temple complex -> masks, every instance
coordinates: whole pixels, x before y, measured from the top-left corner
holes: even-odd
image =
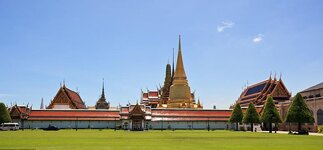
[[[104,82],[103,82],[101,94],[94,106],[86,106],[79,93],[72,90],[66,87],[65,82],[58,90],[56,94],[47,107],[44,107],[43,98],[41,101],[41,105],[40,109],[34,109],[31,107],[23,105],[14,105],[9,108],[10,116],[14,122],[18,122],[21,128],[35,129],[48,127],[48,125],[54,125],[60,128],[99,128],[134,130],[139,131],[143,130],[158,129],[162,130],[169,129],[173,130],[178,129],[205,129],[209,130],[218,129],[234,129],[234,124],[228,122],[232,111],[232,107],[223,110],[217,109],[204,109],[199,100],[195,101],[195,92],[191,92],[187,77],[185,72],[181,44],[181,39],[179,36],[179,41],[177,59],[175,69],[174,58],[172,66],[168,63],[166,66],[164,85],[153,90],[142,91],[140,103],[116,107],[110,107],[110,103],[106,99]],[[245,112],[249,103],[254,103],[258,112],[261,113],[268,97],[272,96],[279,111],[281,118],[285,117],[292,100],[291,94],[280,77],[279,80],[270,76],[268,79],[252,85],[244,89],[235,103],[241,105],[243,112]],[[300,92],[309,108],[313,112],[315,120],[315,124],[305,124],[311,131],[315,131],[318,125],[323,125],[323,82]],[[289,126],[282,122],[279,127],[280,130],[288,130]],[[259,123],[257,131],[261,130]]]

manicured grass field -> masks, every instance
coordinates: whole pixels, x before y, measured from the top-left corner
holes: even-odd
[[[285,149],[298,150],[311,149],[311,150],[323,148],[323,136],[312,136],[279,134],[259,133],[244,132],[224,131],[219,130],[215,131],[152,131],[134,132],[128,131],[100,130],[67,130],[53,131],[31,130],[26,130],[24,131],[4,131],[0,132],[0,149],[71,149],[75,150],[84,149],[161,149],[169,150],[167,149],[215,149],[246,149],[250,150],[254,149],[259,150],[269,149],[272,150]]]

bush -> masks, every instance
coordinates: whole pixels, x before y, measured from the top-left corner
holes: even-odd
[[[168,125],[167,129],[169,130],[173,129],[171,127],[171,125]]]
[[[306,129],[304,128],[298,131],[298,135],[309,135],[309,131]]]
[[[245,128],[242,126],[240,126],[240,131],[245,131]]]
[[[318,133],[323,133],[323,125],[319,126],[318,127]]]

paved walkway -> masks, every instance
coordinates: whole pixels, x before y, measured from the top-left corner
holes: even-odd
[[[321,133],[310,132],[309,135],[318,136],[323,136],[323,134]],[[288,134],[288,131],[277,131],[277,133],[282,134]],[[261,132],[267,133],[270,131],[258,131]],[[273,132],[274,134],[274,131]]]

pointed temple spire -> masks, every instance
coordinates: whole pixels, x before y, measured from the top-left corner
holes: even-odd
[[[179,35],[179,40],[178,53],[176,67],[174,75],[172,84],[170,88],[170,94],[169,99],[167,103],[167,107],[173,108],[177,108],[184,107],[191,108],[192,101],[191,96],[190,87],[189,87],[187,79],[184,68],[182,55],[181,44],[181,38]]]
[[[98,101],[96,103],[95,108],[98,109],[109,109],[110,105],[110,103],[106,101],[104,87],[104,77],[103,79],[102,88],[102,92],[100,97]]]
[[[175,60],[174,55],[174,47],[173,49],[173,56],[172,60],[173,58],[172,63],[172,79],[174,75],[174,74],[175,70],[174,72],[175,69],[174,61],[175,62],[174,58]]]
[[[174,76],[174,78],[182,78],[186,79],[186,76],[184,68],[183,60],[182,56],[181,43],[181,37],[179,34],[179,39],[178,54],[176,68]]]
[[[63,81],[63,87],[65,88],[66,87],[65,84],[65,78]]]
[[[44,109],[43,97],[41,100],[40,109]]]
[[[274,75],[274,79],[276,82],[276,71]]]
[[[102,92],[101,97],[105,99],[105,95],[104,86],[104,77],[103,79],[102,88]]]

